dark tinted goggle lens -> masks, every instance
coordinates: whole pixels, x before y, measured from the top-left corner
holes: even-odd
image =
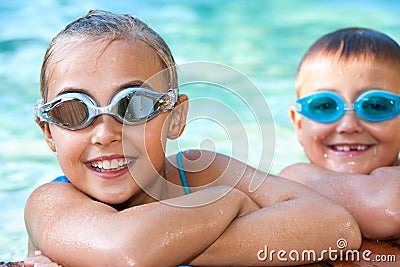
[[[129,94],[118,101],[117,109],[118,111],[118,115],[125,120],[129,122],[134,122],[140,119],[146,118],[155,113],[160,107],[160,102],[148,97],[141,95],[133,94]]]
[[[64,101],[57,104],[49,110],[48,114],[53,120],[58,122],[64,126],[69,127],[77,127],[83,124],[87,120],[89,115],[87,105],[81,101],[77,99],[70,100]]]

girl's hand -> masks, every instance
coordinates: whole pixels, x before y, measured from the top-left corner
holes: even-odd
[[[32,257],[25,258],[24,262],[24,266],[27,267],[57,267],[61,266],[54,262],[43,254],[42,251],[38,250],[36,252],[35,250],[35,255],[36,256]]]

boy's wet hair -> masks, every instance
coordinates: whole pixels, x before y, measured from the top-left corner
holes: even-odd
[[[43,98],[46,100],[48,87],[48,64],[53,54],[70,43],[77,43],[81,42],[102,40],[111,42],[115,40],[138,40],[142,41],[151,47],[159,57],[163,69],[168,69],[167,73],[168,85],[169,88],[177,87],[177,77],[175,61],[168,46],[161,36],[154,31],[144,22],[137,18],[127,14],[117,14],[110,12],[98,10],[91,10],[88,14],[76,20],[69,24],[59,33],[53,39],[46,52],[42,66],[40,81],[40,90]]]
[[[338,55],[340,59],[346,60],[351,58],[368,57],[374,59],[388,61],[392,61],[396,63],[400,63],[400,49],[399,44],[386,34],[378,31],[366,28],[344,28],[325,35],[320,38],[312,45],[304,56],[302,62],[312,57],[317,54]]]
[[[302,68],[307,62],[320,56],[328,56],[344,62],[348,60],[358,59],[375,61],[386,62],[390,63],[397,67],[400,72],[400,48],[399,44],[386,34],[372,29],[357,27],[353,27],[351,28],[345,28],[327,34],[318,39],[308,50],[301,60],[296,77],[296,88],[298,88],[297,81]]]

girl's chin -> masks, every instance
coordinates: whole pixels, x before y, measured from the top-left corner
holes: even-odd
[[[102,203],[113,206],[124,205],[125,205],[125,203],[129,202],[131,196],[128,195],[120,192],[121,193],[110,194],[110,192],[106,192],[100,193],[102,192],[96,192],[96,194],[87,194],[91,196],[91,198],[96,200]]]

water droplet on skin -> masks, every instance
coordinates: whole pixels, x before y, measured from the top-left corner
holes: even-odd
[[[324,154],[323,155],[324,158],[328,158],[328,156],[326,153]]]
[[[389,209],[385,209],[385,213],[389,216],[393,217],[396,216],[396,212],[394,212],[394,211]]]
[[[377,153],[377,148],[378,147],[374,146],[373,151],[373,155],[375,155],[376,157]]]

